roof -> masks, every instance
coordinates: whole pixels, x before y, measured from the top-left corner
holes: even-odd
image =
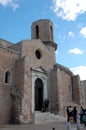
[[[49,19],[40,19],[38,20],[33,22],[32,24],[39,22],[45,21],[49,22],[53,24],[53,22]]]
[[[13,44],[13,43],[10,42],[3,39],[0,39],[0,45],[3,46],[7,47]]]
[[[54,65],[54,68],[58,69],[58,68],[63,71],[72,76],[73,76],[73,72],[67,67],[57,63]]]

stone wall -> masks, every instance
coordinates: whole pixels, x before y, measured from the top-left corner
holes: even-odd
[[[32,88],[32,80],[29,64],[29,58],[27,56],[23,57],[24,58],[18,60],[16,63],[16,87],[20,93],[22,97],[20,107],[21,105],[21,109],[20,109],[21,111],[19,113],[19,119],[21,123],[29,123],[31,120],[31,110],[32,98],[31,100],[32,96],[31,92]]]
[[[22,111],[21,118],[22,116],[21,121],[21,122],[25,123],[29,123],[31,120],[31,113],[32,99],[32,91],[31,93],[32,87],[32,78],[29,65],[29,59],[27,55],[24,60],[25,61],[24,72],[24,97],[22,101]]]
[[[51,112],[55,113],[59,113],[59,104],[58,93],[58,89],[57,76],[57,69],[53,69],[49,72],[48,79],[48,92],[49,104],[49,108]]]
[[[65,112],[64,108],[65,106],[70,105],[72,105],[68,103],[71,102],[72,102],[71,91],[70,92],[70,87],[72,87],[71,84],[72,84],[71,79],[71,75],[68,75],[70,74],[63,72],[65,71],[58,68],[57,71],[57,77],[58,87],[58,91],[59,105],[59,114],[65,115],[64,114],[64,110]]]
[[[8,49],[2,48],[0,48],[0,122],[1,124],[6,123],[8,123],[10,119],[11,114],[12,100],[10,93],[10,88],[14,85],[15,79],[15,60],[18,59],[19,55],[18,54],[13,52]],[[8,70],[10,73],[10,81],[9,83],[5,83],[5,74]]]
[[[61,65],[56,64],[58,65],[54,66],[54,67],[49,74],[48,79],[48,89],[50,104],[50,111],[56,113],[60,113],[58,114],[66,116],[66,107],[71,105],[72,106],[76,106],[78,111],[80,108],[80,106],[81,100],[80,100],[82,92],[81,93],[80,83],[79,85],[80,81],[79,78],[77,81],[76,78],[72,80],[72,76],[73,78],[78,76],[74,76],[72,72],[66,68],[61,66]],[[76,96],[77,95],[79,96]]]
[[[11,112],[12,102],[10,92],[10,86],[8,85],[4,86],[3,84],[3,87],[0,83],[0,124],[5,124],[9,123],[11,116]]]
[[[81,99],[80,92],[81,86],[80,79],[79,75],[75,75],[74,77],[73,75],[73,99],[77,104],[81,104],[81,102],[80,97]]]
[[[86,80],[82,80],[81,82],[83,95],[82,97],[84,101],[83,102],[84,105],[86,105]]]
[[[55,66],[49,74],[48,85],[48,90],[50,103],[50,107],[51,111],[56,112],[54,113],[58,113],[62,115],[64,114],[64,107],[68,105],[69,105],[71,104],[67,104],[72,101],[71,93],[69,89],[69,86],[73,87],[71,85],[72,81],[71,80],[71,75],[68,75],[70,74],[63,72],[65,71],[61,69],[56,66],[56,68]]]
[[[24,58],[20,58],[22,59],[18,59],[15,64],[15,80],[16,78],[15,82],[15,86],[22,95],[23,97],[24,89],[24,66],[25,62],[24,64]]]
[[[26,56],[30,57],[29,58],[29,65],[31,68],[36,67],[42,66],[44,69],[48,71],[52,68],[53,68],[53,66],[56,62],[54,56],[55,58],[55,50],[53,50],[53,54],[51,51],[47,50],[45,45],[43,45],[43,43],[39,40],[29,40],[31,41],[28,40],[26,41],[22,41],[22,52],[21,57]],[[36,56],[36,50],[38,50],[40,52],[41,56],[41,57],[39,60]]]

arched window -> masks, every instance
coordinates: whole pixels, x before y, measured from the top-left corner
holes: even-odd
[[[37,24],[35,28],[36,39],[40,38],[39,37],[39,28]]]
[[[51,36],[51,40],[53,40],[53,28],[54,27],[50,26],[50,30]]]
[[[6,71],[5,76],[5,83],[10,83],[10,72],[8,71]]]

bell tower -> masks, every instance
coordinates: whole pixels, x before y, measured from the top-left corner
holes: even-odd
[[[31,27],[31,39],[40,39],[46,46],[50,46],[50,45],[55,48],[55,51],[57,49],[57,45],[58,44],[54,43],[53,28],[53,24],[50,20],[46,19],[41,19],[39,20],[35,22],[34,21]]]

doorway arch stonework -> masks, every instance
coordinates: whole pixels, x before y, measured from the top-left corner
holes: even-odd
[[[47,92],[47,75],[45,71],[40,68],[36,68],[38,69],[32,69],[32,106],[31,110],[33,114],[35,111],[35,99],[34,101],[35,93],[35,83],[37,79],[40,79],[42,81],[43,87],[43,102],[44,100],[48,95]]]
[[[43,87],[43,83],[41,79],[39,78],[38,77],[35,81],[35,85],[34,94],[34,100],[35,110],[37,111],[41,111],[43,106],[43,100],[44,102],[43,93],[44,93],[43,89],[44,91]]]

